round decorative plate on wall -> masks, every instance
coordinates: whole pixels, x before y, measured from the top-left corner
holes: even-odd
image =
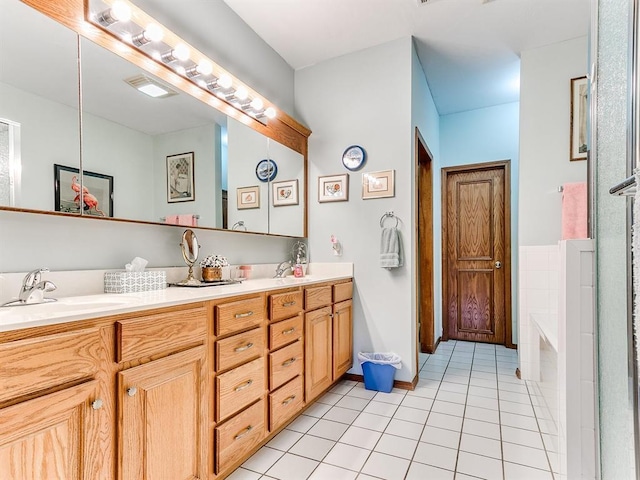
[[[256,175],[259,180],[263,182],[268,182],[274,180],[277,175],[277,164],[271,159],[264,159],[257,163],[256,170]]]
[[[361,168],[364,164],[366,160],[366,153],[362,147],[357,145],[352,145],[347,148],[344,152],[342,158],[342,162],[345,167],[346,168],[351,171],[355,171]]]

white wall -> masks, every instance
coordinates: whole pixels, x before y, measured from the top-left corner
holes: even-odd
[[[396,373],[397,380],[411,381],[416,374],[415,357],[415,295],[413,283],[413,206],[414,190],[412,138],[414,134],[412,122],[413,50],[411,38],[407,37],[337,58],[297,71],[295,99],[302,120],[314,132],[309,141],[310,250],[312,261],[329,262],[338,260],[354,263],[355,284],[354,301],[354,351],[393,351],[403,358],[403,369]],[[344,148],[354,144],[362,145],[367,153],[367,162],[360,171],[349,173],[349,200],[345,202],[317,203],[317,185],[319,176],[348,173],[340,161]],[[393,211],[399,217],[405,252],[405,267],[389,271],[379,267],[380,218],[387,211]],[[396,169],[395,197],[365,200],[361,198],[362,172]],[[436,136],[428,123],[434,114],[420,115],[424,136],[430,140]],[[330,240],[332,234],[337,236],[343,247],[343,257],[333,257]],[[433,106],[424,80],[419,97],[425,110]],[[361,373],[360,365],[356,364],[351,372]]]
[[[510,229],[512,250],[511,260],[512,268],[512,341],[517,344],[517,301],[518,216],[519,186],[518,180],[519,164],[519,130],[519,103],[515,102],[496,106],[447,115],[440,117],[440,140],[441,166],[446,167],[506,160],[510,160],[511,176],[511,225]],[[434,216],[434,231],[438,232],[436,243],[436,263],[439,267],[442,262],[441,251],[441,196],[437,195],[438,207]]]
[[[587,161],[569,161],[570,123],[570,78],[587,75],[587,37],[581,37],[576,39],[522,52],[521,59],[520,128],[520,215],[519,235],[520,245],[543,245],[556,244],[561,238],[561,216],[562,196],[558,189],[563,183],[587,181]]]

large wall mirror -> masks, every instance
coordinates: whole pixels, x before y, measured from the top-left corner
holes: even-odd
[[[305,221],[305,159],[301,154],[265,136],[240,121],[226,115],[86,38],[78,38],[74,32],[17,0],[0,0],[3,12],[0,24],[0,206],[78,214],[103,216],[136,221],[173,224],[281,235],[303,236]],[[139,91],[140,81],[169,90],[169,94],[153,97]],[[84,191],[80,196],[79,173],[81,167]]]

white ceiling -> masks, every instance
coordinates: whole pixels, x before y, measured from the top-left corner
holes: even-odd
[[[440,115],[510,102],[518,100],[518,77],[520,52],[586,35],[589,27],[589,0],[430,0],[424,5],[418,0],[224,0],[242,19],[296,70],[333,58],[410,35],[414,37],[418,54]]]

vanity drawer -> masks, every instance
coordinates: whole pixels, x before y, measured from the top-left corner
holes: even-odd
[[[332,304],[332,288],[329,284],[328,286],[315,287],[305,288],[305,311],[313,310],[325,306]]]
[[[269,394],[269,425],[270,431],[274,431],[290,418],[300,411],[303,405],[303,383],[302,376],[298,376],[274,392]]]
[[[333,286],[333,302],[336,303],[346,300],[351,299],[353,294],[353,281],[348,282],[340,283]]]
[[[303,342],[299,340],[292,344],[274,352],[269,354],[269,374],[270,390],[274,390],[296,376],[302,374],[303,368]]]
[[[232,302],[216,305],[215,310],[216,314],[215,329],[215,335],[220,336],[250,328],[258,325],[264,320],[264,304],[263,295],[249,298]]]
[[[273,321],[283,319],[297,315],[303,308],[302,299],[303,301],[302,291],[295,291],[286,293],[270,295],[270,320]]]
[[[252,330],[232,336],[216,342],[216,371],[222,371],[234,367],[263,354],[264,348],[264,328],[257,328]]]
[[[303,334],[303,317],[301,313],[296,316],[296,317],[270,324],[269,327],[269,346],[272,351],[285,345],[301,338]]]
[[[116,361],[121,362],[135,360],[140,358],[162,353],[169,353],[184,349],[186,347],[204,343],[206,335],[206,327],[207,315],[205,306],[198,306],[189,308],[173,309],[169,311],[116,321]]]
[[[0,403],[71,382],[94,377],[102,354],[98,329],[90,329],[57,334],[0,344]]]
[[[265,426],[265,400],[261,400],[241,413],[237,415],[215,429],[215,433],[217,448],[216,462],[215,469],[217,474],[223,471],[234,462],[244,457],[250,450],[264,439],[266,433]]]
[[[264,394],[265,388],[265,359],[262,357],[255,360],[216,377],[216,421],[220,422],[249,404],[258,399]]]

